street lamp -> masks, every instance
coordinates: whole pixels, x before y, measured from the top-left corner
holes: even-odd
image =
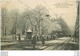
[[[41,34],[41,27],[40,29],[41,25],[40,27],[41,23],[41,19],[43,23],[43,18],[42,18],[40,19],[39,20],[39,37]]]

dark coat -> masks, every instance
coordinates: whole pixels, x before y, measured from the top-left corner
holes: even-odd
[[[35,46],[36,42],[36,36],[34,36],[32,40],[32,44],[34,44]]]

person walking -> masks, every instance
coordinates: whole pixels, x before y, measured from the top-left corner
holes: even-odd
[[[19,33],[18,36],[18,41],[21,41],[21,37]]]
[[[33,48],[34,50],[36,46],[36,36],[37,35],[33,36],[32,42]]]
[[[44,36],[42,36],[42,44],[44,47],[45,41]]]

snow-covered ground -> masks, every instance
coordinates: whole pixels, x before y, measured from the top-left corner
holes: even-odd
[[[36,50],[63,50],[67,49],[68,50],[72,47],[67,45],[71,44],[75,44],[75,43],[71,41],[74,40],[70,37],[61,37],[63,38],[58,38],[54,40],[51,40],[45,41],[45,45],[43,46],[41,41],[38,41],[36,45]],[[7,47],[6,47],[2,49],[6,49],[9,50],[7,49],[12,50],[16,50],[14,49],[19,50],[33,50],[33,48],[32,44],[28,45],[26,45],[30,43],[27,42],[2,42],[1,45],[6,45],[15,44],[17,45],[13,45],[10,47],[11,46]]]

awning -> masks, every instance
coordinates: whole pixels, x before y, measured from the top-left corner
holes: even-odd
[[[33,31],[29,29],[27,32],[31,32]]]

